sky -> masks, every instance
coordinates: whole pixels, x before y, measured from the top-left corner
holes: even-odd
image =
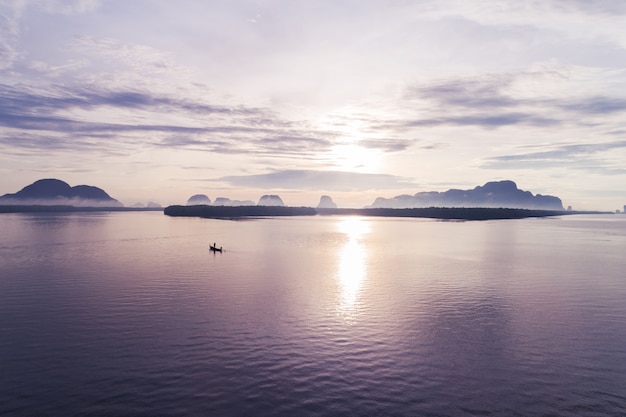
[[[13,193],[41,178],[58,178],[72,185],[95,185],[128,206],[138,203],[183,204],[193,194],[257,201],[263,194],[278,194],[287,205],[315,206],[322,195],[330,195],[340,207],[363,207],[377,198],[454,188],[470,189],[489,181],[514,180],[522,190],[559,197],[577,210],[616,210],[626,205],[626,2],[620,0],[434,1],[310,0],[203,1],[191,0],[0,0],[0,194]]]

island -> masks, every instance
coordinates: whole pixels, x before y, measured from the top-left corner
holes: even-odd
[[[440,207],[395,209],[391,208],[363,208],[359,209],[343,208],[324,208],[273,206],[240,206],[236,207],[199,205],[195,206],[187,206],[175,205],[164,208],[164,214],[173,217],[197,217],[219,219],[234,219],[291,216],[311,216],[320,215],[329,216],[340,215],[345,216],[350,215],[380,217],[407,217],[449,220],[478,220],[517,219],[535,217],[543,217],[580,214],[599,214],[604,212],[586,212],[558,210],[518,209],[512,208]]]
[[[0,196],[0,213],[45,213],[121,211],[161,211],[164,209],[158,204],[150,201],[147,206],[141,206],[126,207],[116,199],[112,198],[109,194],[99,187],[88,185],[71,186],[64,181],[52,178],[38,180],[17,192]]]
[[[581,214],[597,214],[606,212],[588,211],[583,212],[564,209],[561,199],[555,196],[536,194],[518,188],[515,182],[508,180],[494,181],[466,190],[453,189],[443,192],[419,192],[413,195],[402,195],[391,198],[377,198],[372,205],[362,208],[338,208],[329,196],[323,195],[316,208],[306,207],[286,207],[278,195],[263,195],[257,205],[252,204],[235,207],[219,207],[206,205],[170,206],[164,209],[164,215],[178,217],[185,216],[224,219],[233,219],[282,216],[350,215],[380,217],[409,217],[448,220],[480,220],[513,219]]]

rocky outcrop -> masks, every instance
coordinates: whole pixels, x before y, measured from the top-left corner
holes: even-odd
[[[281,198],[277,195],[264,195],[258,200],[260,201],[256,204],[259,206],[277,206],[284,207],[285,205]]]
[[[331,197],[326,195],[320,196],[320,200],[317,206],[317,208],[326,209],[335,209],[338,207],[337,206],[333,201]]]
[[[191,196],[187,201],[186,205],[207,205],[211,204],[211,200],[210,199],[207,195],[203,194],[198,194]]]

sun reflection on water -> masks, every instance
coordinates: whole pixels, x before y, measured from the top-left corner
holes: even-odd
[[[339,310],[345,313],[354,310],[357,305],[358,298],[364,282],[367,276],[367,270],[366,265],[367,253],[366,248],[362,241],[363,235],[369,232],[369,225],[368,221],[357,217],[351,217],[345,219],[338,224],[339,231],[347,236],[348,240],[340,250],[338,272],[338,282],[340,289],[340,297]]]

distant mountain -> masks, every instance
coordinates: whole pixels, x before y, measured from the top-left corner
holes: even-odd
[[[285,206],[285,205],[281,198],[277,195],[263,195],[260,199],[257,205],[260,206]]]
[[[186,205],[207,205],[211,204],[211,200],[210,199],[207,195],[203,194],[198,194],[191,196],[187,201]]]
[[[376,199],[370,208],[409,208],[432,207],[474,207],[497,208],[517,208],[551,210],[564,210],[561,199],[554,196],[540,194],[534,195],[530,192],[519,189],[514,181],[507,180],[502,181],[489,182],[482,186],[478,186],[470,190],[451,189],[444,192],[420,192],[413,195],[400,195],[389,199],[380,197]]]
[[[317,206],[317,208],[328,209],[335,209],[337,208],[337,204],[335,204],[330,196],[324,195],[320,197],[320,201]]]
[[[145,204],[141,202],[137,202],[135,203],[130,207],[135,208],[162,208],[162,205],[156,202],[150,201],[146,204]]]
[[[255,204],[253,201],[249,200],[232,200],[228,198],[222,197],[217,197],[213,204],[215,206],[226,206],[230,207],[241,206],[254,206]]]
[[[41,179],[13,194],[6,194],[0,197],[0,205],[68,205],[78,207],[122,207],[123,205],[117,200],[112,198],[103,190],[95,186],[81,185],[72,187],[63,181],[56,179]]]

